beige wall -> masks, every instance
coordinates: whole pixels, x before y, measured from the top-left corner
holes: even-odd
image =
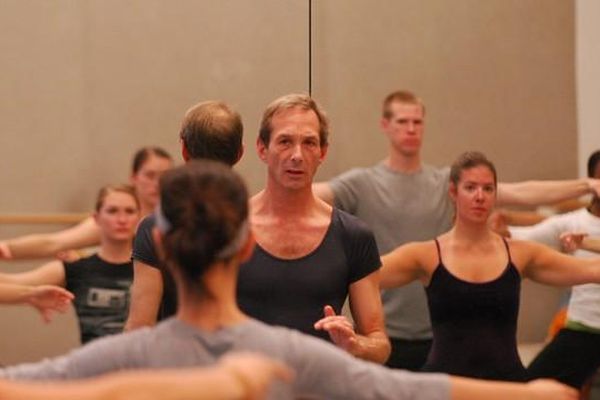
[[[87,211],[100,184],[127,179],[131,152],[142,145],[157,144],[166,147],[178,158],[177,132],[181,116],[188,106],[201,99],[221,98],[235,105],[245,118],[247,153],[238,170],[246,177],[253,192],[262,186],[264,171],[252,149],[261,111],[272,98],[290,91],[308,91],[308,1],[245,0],[163,2],[158,0],[100,1],[0,0],[0,50],[4,56],[0,68],[0,184],[5,190],[0,199],[0,213]],[[382,1],[313,1],[313,92],[329,112],[333,123],[332,148],[319,176],[324,180],[350,167],[371,164],[385,156],[385,142],[377,127],[381,100],[392,88],[411,88],[427,102],[427,143],[424,150],[425,159],[435,165],[446,165],[463,149],[481,149],[497,162],[504,180],[575,176],[576,167],[573,3],[560,0],[428,0]],[[20,335],[16,344],[13,329],[0,337],[0,363],[40,357],[56,342],[60,351],[73,343],[69,317],[51,331],[22,318],[12,310],[0,318],[28,335]],[[526,294],[521,338],[538,339],[548,313],[540,317]],[[0,238],[35,228],[0,226]],[[26,342],[46,343],[38,348]]]
[[[0,201],[0,213],[82,211],[91,209],[98,186],[127,179],[131,154],[142,145],[155,144],[165,146],[179,160],[178,128],[185,109],[197,101],[218,98],[229,102],[239,109],[245,120],[247,155],[239,166],[255,191],[262,183],[264,173],[252,149],[261,111],[271,99],[288,92],[306,90],[308,77],[308,25],[306,21],[308,6],[306,1],[253,0],[187,1],[132,0],[124,1],[86,0],[82,1],[0,0],[0,50],[2,54],[0,89],[0,184],[4,189]],[[55,342],[61,349],[73,341],[32,322],[15,322],[20,332],[31,331],[31,335],[20,336],[18,346],[9,338],[15,331],[3,330],[0,339],[0,364],[39,357]],[[0,237],[8,237],[37,227],[0,226]],[[3,325],[15,319],[0,313]]]
[[[593,0],[576,0],[576,35],[577,101],[578,140],[579,172],[581,176],[587,176],[587,159],[592,152],[600,149],[600,114],[597,109],[600,102],[600,40],[600,26],[598,22],[600,18],[600,2]]]
[[[424,160],[435,165],[447,165],[461,152],[467,149],[480,149],[496,162],[502,179],[506,181],[534,178],[561,178],[573,176],[576,168],[576,139],[574,61],[574,11],[572,2],[560,0],[458,0],[423,0],[385,1],[370,2],[350,1],[317,1],[314,13],[314,95],[323,102],[333,121],[331,157],[321,174],[325,177],[356,165],[369,165],[382,157],[387,146],[377,128],[382,98],[393,89],[410,88],[422,97],[428,107]]]

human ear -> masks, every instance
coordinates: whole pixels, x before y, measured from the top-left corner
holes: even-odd
[[[457,186],[454,182],[450,182],[448,191],[450,198],[454,201],[456,200],[457,194]]]
[[[259,138],[257,138],[256,143],[256,147],[257,153],[260,159],[264,162],[266,162],[266,153],[268,146]]]

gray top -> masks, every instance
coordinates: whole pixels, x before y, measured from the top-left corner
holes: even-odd
[[[385,254],[397,247],[408,242],[430,240],[451,229],[454,212],[454,208],[448,194],[449,168],[438,169],[424,164],[419,172],[408,174],[392,171],[382,162],[372,167],[353,169],[331,180],[330,184],[334,194],[336,206],[356,216],[365,222],[374,233],[380,254]],[[412,339],[430,339],[432,335],[425,293],[420,282],[415,282],[402,288],[385,291],[383,297],[387,331],[391,338]]]
[[[201,331],[175,318],[171,318],[152,328],[145,328],[124,334],[99,339],[64,356],[34,364],[27,364],[0,370],[0,377],[15,379],[72,379],[89,377],[120,369],[177,367],[211,365],[223,354],[232,351],[257,351],[283,361],[296,371],[295,382],[291,386],[281,383],[275,384],[269,394],[268,399],[284,399],[302,397],[336,399],[421,399],[435,400],[449,399],[451,393],[448,375],[415,373],[388,369],[379,365],[357,359],[326,342],[285,328],[272,327],[251,319],[239,324],[212,332]]]

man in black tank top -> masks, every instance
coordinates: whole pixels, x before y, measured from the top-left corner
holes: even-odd
[[[257,244],[252,258],[240,268],[238,287],[238,302],[242,311],[269,324],[282,325],[329,340],[355,356],[383,363],[389,355],[389,343],[384,331],[383,316],[378,283],[379,256],[373,235],[358,219],[328,205],[312,194],[312,179],[327,150],[328,123],[318,105],[307,95],[287,95],[270,104],[263,115],[257,147],[258,155],[268,168],[266,188],[251,199],[251,221]],[[345,317],[338,315],[348,294],[356,328]]]

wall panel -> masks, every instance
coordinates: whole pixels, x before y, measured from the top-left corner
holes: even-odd
[[[0,49],[3,61],[0,65],[0,184],[4,191],[0,199],[0,213],[82,212],[91,209],[97,189],[102,185],[127,180],[130,158],[137,148],[148,144],[160,145],[171,151],[176,160],[180,160],[178,133],[180,121],[187,108],[200,100],[223,99],[238,109],[244,118],[246,134],[246,155],[239,167],[253,192],[261,188],[265,173],[255,154],[254,145],[259,119],[265,105],[275,97],[293,91],[306,91],[308,86],[308,3],[303,0],[212,1],[108,0],[58,1],[30,0],[0,0]],[[4,325],[12,325],[0,336],[0,364],[35,359],[48,354],[60,354],[73,343],[72,318],[57,322],[64,329],[45,329],[34,317],[18,320],[16,310],[0,313]],[[0,229],[1,238],[32,231],[57,229],[50,227],[3,225]],[[40,263],[25,262],[11,268],[29,268]],[[17,335],[25,331],[32,335]]]

